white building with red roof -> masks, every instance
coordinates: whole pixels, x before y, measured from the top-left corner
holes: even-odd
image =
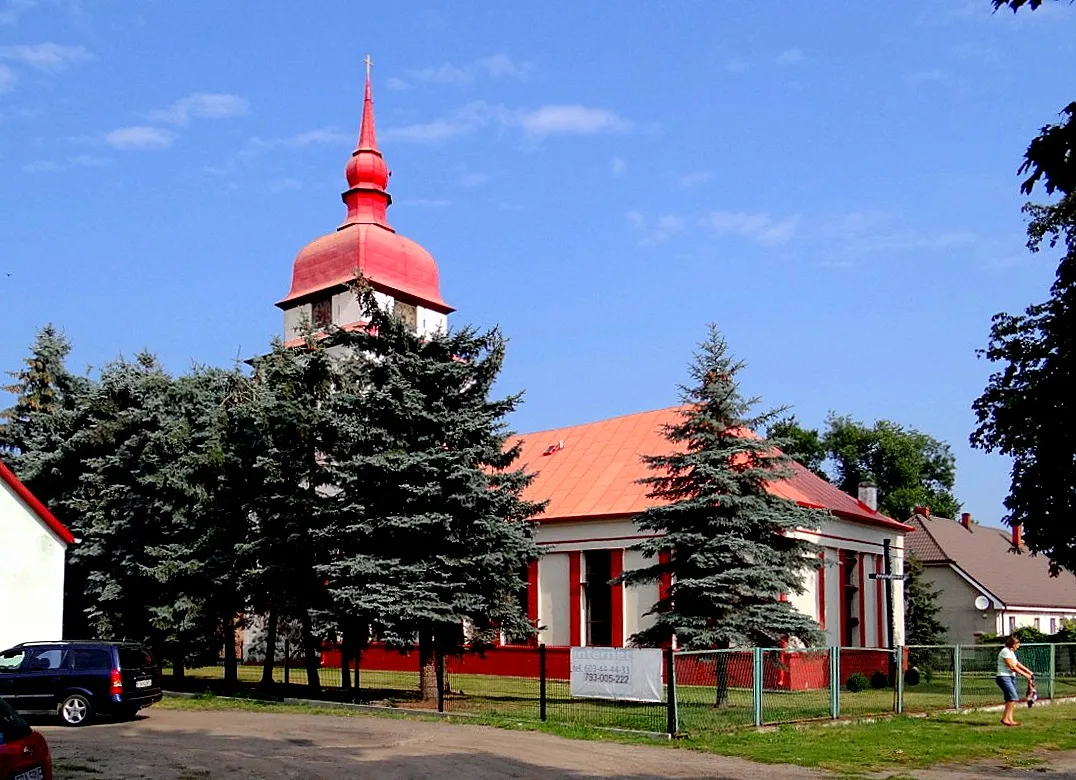
[[[24,641],[60,639],[62,635],[65,556],[67,547],[75,541],[73,536],[25,486],[6,465],[0,462],[0,650]]]
[[[639,480],[652,475],[641,458],[670,452],[671,445],[662,434],[663,427],[679,420],[678,406],[569,427],[522,435],[521,465],[538,475],[526,491],[527,499],[549,501],[537,534],[544,555],[530,568],[528,601],[531,619],[541,628],[539,641],[551,645],[623,646],[653,619],[646,613],[659,597],[661,582],[645,588],[608,584],[623,571],[644,566],[642,554],[632,548],[647,536],[635,526],[634,516],[657,503]],[[806,507],[828,510],[829,516],[817,531],[800,532],[823,548],[818,567],[806,581],[804,594],[786,594],[795,607],[818,621],[832,646],[873,648],[890,645],[886,599],[892,590],[893,644],[903,643],[903,589],[870,576],[885,573],[885,554],[888,548],[891,574],[903,572],[904,537],[911,527],[880,514],[870,503],[853,498],[798,464],[792,464],[793,477],[772,484],[772,492]]]
[[[658,597],[660,585],[634,589],[608,583],[626,568],[642,566],[641,554],[631,548],[644,538],[633,522],[634,516],[654,503],[638,480],[649,475],[641,456],[665,453],[670,446],[660,432],[675,417],[676,407],[523,435],[521,464],[538,475],[527,491],[527,499],[549,502],[540,520],[538,539],[544,554],[529,570],[527,602],[531,619],[540,627],[539,641],[550,646],[586,645],[622,646],[651,619],[646,613]],[[285,342],[296,342],[303,320],[318,326],[362,327],[362,315],[349,285],[359,270],[372,286],[380,304],[399,313],[420,334],[446,327],[452,308],[441,298],[438,268],[432,256],[418,244],[397,234],[387,221],[389,171],[376,142],[371,84],[368,66],[359,141],[346,166],[345,220],[337,230],[308,244],[294,260],[290,290],[277,306],[283,309]],[[793,478],[773,484],[773,491],[804,506],[828,510],[829,518],[818,531],[802,532],[824,549],[817,570],[805,583],[805,593],[787,595],[798,608],[820,622],[832,646],[883,647],[903,641],[903,591],[870,576],[884,573],[887,549],[892,573],[903,571],[903,537],[910,527],[879,514],[870,503],[855,499],[797,465]],[[893,629],[889,629],[887,595],[892,590]]]

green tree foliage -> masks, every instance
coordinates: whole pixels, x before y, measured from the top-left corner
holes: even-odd
[[[804,466],[823,479],[830,480],[829,474],[825,471],[825,463],[829,454],[824,439],[816,429],[804,428],[794,415],[774,421],[767,429],[767,437],[778,446],[788,457]]]
[[[936,602],[940,592],[933,588],[931,584],[923,579],[924,569],[922,562],[910,555],[905,557],[904,603],[905,645],[937,645],[945,642],[947,632],[945,626],[937,619],[942,607]]]
[[[370,623],[377,636],[395,646],[409,646],[418,638],[424,698],[437,696],[436,670],[445,655],[493,641],[499,631],[518,638],[534,633],[518,596],[525,583],[523,571],[538,555],[532,519],[543,507],[521,497],[533,476],[515,466],[520,447],[507,445],[509,434],[505,419],[520,403],[520,395],[490,398],[504,358],[505,342],[497,330],[482,332],[469,328],[419,337],[402,321],[379,308],[370,290],[360,288],[360,299],[371,326],[366,330],[336,333],[329,340],[340,352],[342,387],[331,403],[340,433],[328,459],[333,477],[332,524],[327,526],[337,554],[317,569],[325,577],[337,611],[346,611]]]
[[[944,517],[957,517],[961,506],[953,494],[955,482],[955,460],[949,445],[917,430],[883,419],[869,427],[846,416],[829,415],[824,441],[833,463],[833,481],[841,490],[856,496],[860,482],[873,482],[878,488],[879,510],[893,518],[904,519],[911,516],[916,506],[929,506],[933,514]]]
[[[753,434],[775,420],[776,412],[754,412],[759,400],[743,396],[737,378],[744,365],[732,357],[721,334],[712,325],[707,339],[701,343],[690,368],[691,384],[681,388],[682,420],[664,430],[673,452],[644,458],[653,475],[643,480],[651,489],[650,495],[665,502],[637,516],[638,528],[662,535],[638,546],[653,563],[624,573],[621,580],[629,584],[654,582],[671,576],[669,591],[653,606],[654,624],[631,638],[637,644],[656,647],[675,635],[679,646],[688,649],[760,645],[773,647],[790,637],[814,644],[820,637],[817,624],[781,599],[782,595],[803,592],[804,575],[817,564],[817,548],[789,533],[798,528],[817,528],[824,515],[772,494],[766,484],[787,474],[788,459],[768,441]]]
[[[1023,524],[1025,544],[1032,553],[1046,554],[1055,577],[1063,568],[1076,573],[1076,533],[1070,520],[1076,512],[1076,443],[1071,432],[1076,429],[1076,410],[1072,402],[1076,362],[1076,144],[1076,103],[1065,110],[1069,118],[1062,124],[1047,127],[1030,146],[1022,170],[1032,174],[1023,185],[1027,193],[1041,180],[1047,192],[1062,196],[1053,204],[1027,204],[1024,209],[1029,216],[1028,247],[1032,252],[1058,248],[1062,253],[1048,301],[1028,307],[1022,315],[1001,313],[994,316],[987,348],[979,353],[999,367],[973,406],[978,424],[971,436],[971,445],[990,452],[999,452],[1012,458],[1010,491],[1005,501],[1009,525]]]

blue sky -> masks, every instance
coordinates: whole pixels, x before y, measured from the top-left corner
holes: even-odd
[[[1065,4],[1017,15],[991,14],[989,1],[837,3],[625,2],[617,4],[168,2],[0,0],[0,369],[15,369],[39,326],[52,320],[72,338],[76,368],[149,347],[177,372],[194,362],[222,365],[260,351],[282,327],[275,303],[288,291],[292,260],[306,242],[335,229],[343,214],[344,164],[354,144],[361,107],[362,56],[372,54],[379,139],[393,174],[392,225],[433,252],[456,323],[499,324],[511,340],[502,388],[526,390],[526,403],[513,422],[518,431],[542,429],[669,405],[707,322],[715,322],[748,365],[743,386],[771,405],[791,405],[803,423],[819,425],[831,409],[868,421],[888,417],[950,441],[958,459],[958,495],[981,522],[997,521],[1008,484],[1008,463],[970,450],[971,406],[990,370],[974,353],[985,344],[991,315],[1045,298],[1058,256],[1027,253],[1016,170],[1027,141],[1075,95],[1076,10]]]

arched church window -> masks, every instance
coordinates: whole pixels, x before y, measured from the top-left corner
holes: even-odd
[[[311,322],[314,328],[319,328],[326,327],[332,323],[332,298],[324,298],[315,301],[312,306]]]
[[[417,332],[417,308],[415,305],[396,300],[394,304],[394,311],[397,317],[413,332]]]

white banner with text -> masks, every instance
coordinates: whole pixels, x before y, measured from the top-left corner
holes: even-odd
[[[571,647],[570,652],[570,689],[572,697],[659,702],[663,701],[662,672],[663,654],[661,649],[642,649],[587,647]]]

